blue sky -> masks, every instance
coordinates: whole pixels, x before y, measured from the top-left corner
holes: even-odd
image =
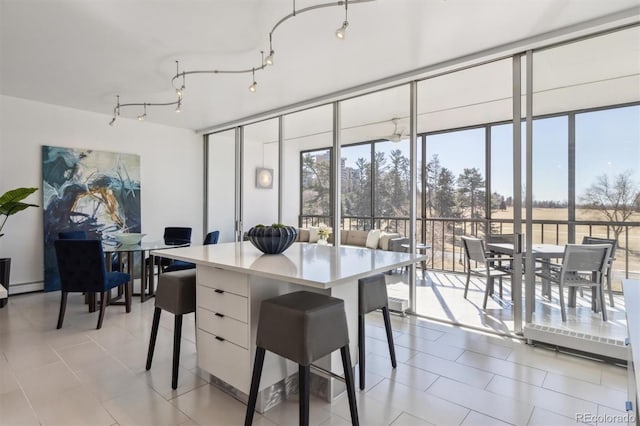
[[[634,171],[633,179],[640,184],[640,105],[576,114],[576,192],[578,197],[602,174],[613,176],[628,170]],[[566,115],[534,121],[533,178],[534,200],[546,200],[565,201],[567,197],[568,163],[568,119]],[[435,153],[439,155],[441,166],[449,168],[457,177],[465,168],[478,167],[484,176],[484,129],[472,129],[429,136],[427,140],[427,162]],[[512,195],[512,133],[510,124],[492,128],[492,171],[493,191],[508,196]],[[353,167],[353,162],[359,157],[369,158],[370,146],[363,145],[343,150],[343,157],[347,157],[347,165]],[[379,148],[388,154],[392,149],[402,149],[408,157],[409,148],[408,141],[379,144]],[[523,125],[523,168],[524,172],[524,129]]]

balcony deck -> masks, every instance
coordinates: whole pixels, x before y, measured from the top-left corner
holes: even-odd
[[[505,334],[512,334],[514,329],[513,312],[511,300],[511,284],[509,280],[503,280],[503,299],[498,298],[498,285],[496,280],[494,296],[489,298],[486,311],[481,308],[484,294],[484,281],[480,278],[472,276],[467,299],[463,298],[466,274],[427,270],[426,280],[422,279],[422,273],[418,270],[416,282],[416,312],[420,315],[435,319]],[[563,323],[561,318],[557,286],[552,286],[552,297],[550,301],[542,297],[538,286],[536,296],[536,310],[534,314],[534,324],[577,333],[583,333],[603,339],[614,339],[620,345],[627,335],[624,300],[621,294],[615,294],[613,309],[608,303],[608,297],[606,293],[608,321],[604,322],[600,313],[591,312],[590,291],[585,291],[583,297],[577,296],[577,308],[567,308],[567,321]],[[389,296],[408,299],[408,274],[396,272],[387,276]]]

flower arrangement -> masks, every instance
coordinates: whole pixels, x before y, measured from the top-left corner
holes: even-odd
[[[329,227],[325,224],[324,223],[320,223],[318,229],[318,235],[320,239],[327,240],[329,236],[331,231]]]

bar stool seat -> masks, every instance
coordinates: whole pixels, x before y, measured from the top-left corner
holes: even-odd
[[[390,322],[390,317],[388,307],[388,299],[386,283],[384,274],[377,274],[364,278],[358,280],[358,301],[359,305],[358,326],[359,378],[359,386],[362,391],[365,387],[365,314],[381,308],[383,316],[391,360],[392,368],[397,367],[393,338]]]
[[[256,351],[250,392],[244,426],[252,425],[264,358],[266,349],[299,364],[299,386],[300,390],[299,407],[299,425],[309,425],[309,384],[310,364],[340,348],[345,377],[352,423],[358,426],[358,420],[353,375],[350,358],[348,330],[343,300],[318,293],[300,291],[283,295],[262,301],[259,317],[256,342]]]
[[[175,314],[174,325],[173,363],[172,374],[172,388],[177,389],[182,323],[182,315],[195,312],[196,304],[196,270],[185,270],[180,271],[168,272],[160,275],[155,297],[155,308],[146,366],[146,370],[150,370],[152,362],[159,324],[161,312],[163,310]]]

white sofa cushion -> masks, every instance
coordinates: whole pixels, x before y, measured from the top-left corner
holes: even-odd
[[[309,242],[312,243],[317,243],[318,239],[319,241],[318,227],[310,227],[309,230]]]
[[[389,249],[389,241],[394,238],[397,238],[401,236],[399,233],[392,233],[384,232],[384,231],[380,233],[380,238],[378,244],[378,248],[384,250],[388,251]]]
[[[365,247],[368,234],[368,231],[356,230],[349,230],[347,236],[346,242],[344,241],[341,243],[348,245],[363,247]]]
[[[370,230],[367,236],[365,244],[366,247],[372,249],[377,249],[380,237],[381,231],[378,229],[374,230]]]

